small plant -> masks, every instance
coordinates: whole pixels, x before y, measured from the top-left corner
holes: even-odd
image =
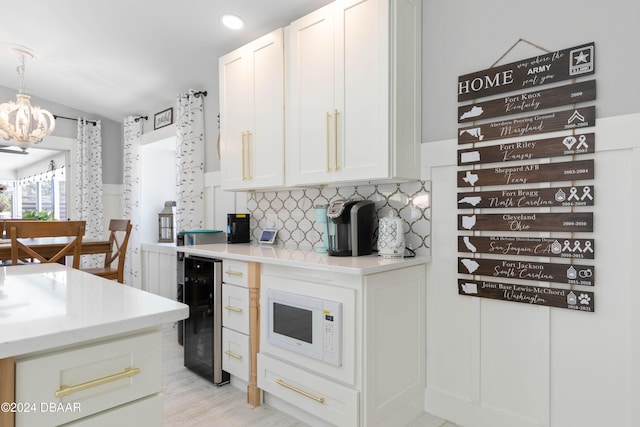
[[[35,210],[30,210],[23,214],[22,218],[25,219],[33,219],[43,221],[49,221],[54,219],[52,213],[45,211],[40,211],[36,212]]]
[[[11,195],[0,192],[0,212],[4,212],[6,210],[10,210],[11,206]]]

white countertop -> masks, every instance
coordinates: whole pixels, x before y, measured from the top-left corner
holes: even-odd
[[[176,247],[177,250],[188,254],[217,258],[240,260],[270,264],[337,272],[347,274],[364,275],[402,268],[425,263],[430,261],[430,257],[422,256],[400,259],[384,259],[376,255],[353,257],[340,257],[330,256],[325,253],[318,253],[312,250],[290,249],[278,247],[262,246],[251,244],[209,244],[201,245]]]
[[[188,317],[188,306],[181,303],[57,264],[41,264],[10,267],[0,267],[0,358],[27,354],[148,328],[176,321]]]

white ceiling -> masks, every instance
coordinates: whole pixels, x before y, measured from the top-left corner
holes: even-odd
[[[0,85],[18,90],[19,83],[16,71],[18,59],[7,46],[15,44],[25,46],[35,53],[35,58],[27,61],[25,77],[26,90],[29,94],[120,122],[128,115],[149,113],[174,104],[177,94],[192,88],[198,90],[217,86],[217,67],[219,56],[330,2],[330,0],[133,0],[86,1],[80,0],[23,0],[7,2],[2,8],[0,31]],[[220,15],[228,12],[241,16],[246,24],[244,29],[235,31],[224,28],[219,21]]]
[[[10,49],[15,45],[24,46],[36,55],[26,63],[25,82],[27,94],[45,99],[88,113],[89,117],[97,115],[120,122],[128,115],[149,114],[175,104],[176,95],[189,89],[217,88],[217,65],[220,56],[246,43],[330,2],[332,0],[133,0],[88,1],[78,0],[23,0],[7,2],[2,8],[0,31],[0,85],[18,90],[19,80],[16,70],[19,59]],[[30,155],[0,155],[0,163],[9,162],[16,168],[34,162],[38,151],[32,148]],[[244,18],[245,28],[238,31],[228,30],[220,24],[219,17],[224,13],[232,13]]]

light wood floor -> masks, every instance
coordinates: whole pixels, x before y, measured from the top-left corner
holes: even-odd
[[[172,325],[165,325],[163,333],[163,427],[197,427],[201,426],[238,427],[302,427],[306,424],[265,404],[254,408],[246,402],[246,393],[230,385],[216,386],[185,368],[183,364],[183,347],[177,343],[176,330]],[[409,427],[457,427],[456,425],[425,413],[423,416],[411,423]]]
[[[194,427],[199,426],[242,427],[246,426],[275,427],[301,427],[307,425],[265,404],[254,408],[246,402],[246,393],[228,384],[220,387],[216,386],[184,367],[183,362],[183,347],[177,343],[176,330],[172,325],[165,325],[163,335],[163,427]]]

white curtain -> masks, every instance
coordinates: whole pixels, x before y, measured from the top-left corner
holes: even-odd
[[[141,249],[140,234],[142,213],[140,205],[141,197],[141,165],[140,152],[143,122],[139,117],[129,116],[124,121],[124,142],[123,165],[123,206],[124,218],[130,219],[132,226],[132,231],[129,239],[127,253],[125,259],[124,284],[137,288],[141,288]]]
[[[204,134],[204,116],[203,93],[190,90],[177,96],[176,132],[177,136],[176,143],[177,180],[176,227],[178,231],[200,229],[204,228]]]
[[[102,154],[101,121],[89,121],[81,116],[78,120],[77,133],[77,151],[75,165],[77,169],[75,175],[75,186],[74,199],[75,219],[86,220],[85,238],[92,239],[103,239],[105,232],[103,228],[103,193],[102,170]],[[101,267],[104,262],[104,256],[83,256],[81,262],[81,268]]]

